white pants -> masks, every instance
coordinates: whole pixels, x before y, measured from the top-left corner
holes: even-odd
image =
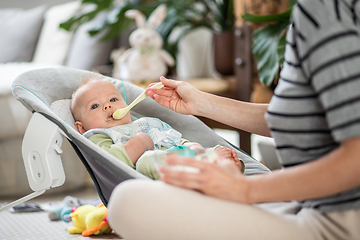
[[[113,190],[108,206],[108,219],[110,225],[116,233],[127,240],[178,240],[206,240],[256,239],[263,240],[284,240],[347,239],[360,239],[360,210],[353,210],[323,214],[311,209],[301,209],[299,204],[295,202],[281,203],[268,203],[253,205],[247,205],[221,200],[206,196],[198,192],[172,186],[159,181],[137,180],[129,180],[120,184]]]

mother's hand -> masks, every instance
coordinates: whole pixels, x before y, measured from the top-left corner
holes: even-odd
[[[160,167],[161,179],[165,182],[174,185],[190,189],[198,190],[207,195],[226,200],[244,203],[248,203],[248,185],[245,176],[240,171],[238,166],[233,161],[227,160],[222,160],[215,163],[207,163],[188,158],[181,157],[174,154],[171,154],[167,156],[166,162],[170,165],[180,165],[194,167],[199,169],[199,173],[192,173],[183,171],[175,170],[169,167]]]
[[[197,104],[196,102],[200,97],[201,92],[192,85],[186,82],[182,81],[178,81],[167,79],[164,77],[159,78],[164,85],[164,87],[160,89],[156,89],[148,88],[145,90],[148,95],[161,105],[181,114],[196,114],[195,108]],[[149,87],[153,85],[152,83]]]

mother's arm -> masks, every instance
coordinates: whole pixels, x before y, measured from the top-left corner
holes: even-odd
[[[265,136],[270,136],[269,129],[265,120],[264,115],[267,109],[268,104],[257,104],[239,101],[223,97],[200,91],[187,82],[170,80],[163,77],[160,79],[165,86],[161,89],[146,89],[147,94],[161,105],[179,113],[186,114],[190,114],[209,118],[236,128],[253,133]]]
[[[203,93],[203,100],[204,102],[198,110],[196,115],[206,117],[217,121],[233,127],[239,129],[240,129],[248,132],[270,137],[270,132],[267,124],[265,118],[265,114],[267,110],[268,104],[261,104],[245,102],[223,97],[207,93]]]

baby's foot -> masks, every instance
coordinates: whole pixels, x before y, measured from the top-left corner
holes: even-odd
[[[241,167],[241,163],[237,156],[236,152],[234,150],[224,147],[219,147],[217,148],[216,149],[216,153],[223,159],[228,159],[234,161],[236,165]]]

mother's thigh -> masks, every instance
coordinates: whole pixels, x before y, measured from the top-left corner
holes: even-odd
[[[138,239],[175,240],[188,240],[195,239],[214,240],[224,239],[228,240],[235,239],[257,239],[296,240],[313,239],[304,221],[296,218],[296,214],[291,213],[287,207],[273,208],[276,213],[266,210],[271,207],[271,203],[267,208],[265,204],[261,207],[230,202],[206,196],[198,192],[171,186],[160,181],[138,180],[128,180],[118,185],[112,194],[108,206],[108,217],[110,226],[122,237],[128,240]]]

